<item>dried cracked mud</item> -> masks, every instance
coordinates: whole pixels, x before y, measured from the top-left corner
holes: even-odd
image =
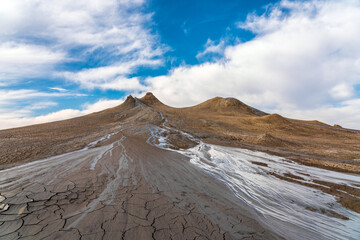
[[[188,159],[178,153],[166,151],[147,144],[142,140],[119,133],[111,144],[104,146],[71,153],[23,165],[2,171],[0,177],[0,239],[144,239],[271,239],[277,237],[261,226],[251,217],[252,213],[244,207],[224,185],[190,164]]]

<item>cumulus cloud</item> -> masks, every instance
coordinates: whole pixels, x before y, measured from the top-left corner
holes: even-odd
[[[216,95],[225,96],[235,96],[249,104],[271,112],[276,111],[284,114],[297,111],[305,114],[298,114],[299,118],[318,118],[326,121],[347,122],[349,127],[360,127],[359,107],[349,101],[357,101],[356,95],[353,90],[355,85],[360,84],[360,47],[358,43],[360,39],[360,3],[356,1],[283,1],[273,5],[262,15],[250,14],[245,22],[238,23],[238,27],[255,33],[256,37],[250,41],[226,47],[224,57],[221,61],[193,66],[181,66],[172,70],[168,75],[146,78],[147,87],[162,99],[166,99],[168,103],[177,106],[191,105],[207,99]],[[347,120],[340,116],[331,116],[326,112],[339,113],[352,112],[357,120]]]

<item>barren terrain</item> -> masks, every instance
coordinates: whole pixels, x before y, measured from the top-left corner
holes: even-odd
[[[185,108],[173,108],[165,105],[149,92],[141,100],[129,96],[125,102],[117,107],[74,119],[0,131],[0,208],[0,239],[217,239],[332,239],[357,239],[360,235],[360,144],[360,131],[331,126],[315,121],[304,121],[289,119],[276,114],[268,114],[248,106],[234,98],[214,98],[196,106]]]

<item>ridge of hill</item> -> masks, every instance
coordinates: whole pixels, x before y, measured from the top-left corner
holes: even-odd
[[[235,98],[231,98],[215,97],[199,104],[194,106],[182,108],[175,108],[168,106],[163,103],[150,92],[147,92],[145,96],[139,99],[142,102],[147,105],[158,109],[177,110],[184,110],[203,111],[207,112],[232,113],[244,114],[252,116],[264,116],[268,114],[245,104],[239,100]]]
[[[182,108],[175,108],[165,105],[150,92],[141,98],[134,98],[130,94],[122,104],[102,111],[71,119],[0,131],[0,168],[26,161],[31,161],[72,151],[86,147],[89,143],[106,135],[127,128],[132,125],[151,126],[166,127],[186,132],[203,141],[228,146],[242,147],[264,151],[280,155],[295,155],[298,160],[310,165],[319,165],[343,171],[349,171],[360,172],[360,150],[358,146],[360,139],[359,131],[335,127],[316,121],[304,121],[287,118],[275,113],[268,114],[252,107],[234,98],[228,98],[216,97],[194,106]],[[191,146],[177,133],[167,137],[172,139],[175,148],[185,148]],[[149,137],[149,129],[137,134],[144,139]]]
[[[259,110],[249,106],[245,104],[239,100],[234,98],[229,98],[215,97],[197,105],[192,107],[193,109],[205,111],[211,111],[223,113],[229,112],[233,113],[244,114],[252,116],[263,116],[267,115],[267,114]]]

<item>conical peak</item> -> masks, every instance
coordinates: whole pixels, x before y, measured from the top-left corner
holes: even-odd
[[[145,96],[146,97],[155,97],[152,92],[147,92]]]
[[[196,109],[201,109],[209,111],[224,112],[228,112],[246,114],[254,115],[259,116],[263,116],[267,114],[245,104],[239,100],[235,98],[231,98],[215,97],[200,104],[194,107]]]
[[[133,95],[129,95],[129,97],[128,95],[126,100],[128,100],[135,99],[131,96]]]
[[[133,95],[129,95],[129,97],[128,95],[124,103],[131,103],[135,102],[135,99],[131,96]]]
[[[237,99],[233,98],[221,98],[220,105],[220,107],[227,108],[235,107],[246,106],[244,103]]]
[[[141,98],[140,97],[140,101],[146,104],[151,106],[157,104],[161,103],[151,92],[147,92],[145,96]]]
[[[143,98],[140,99],[151,99],[159,101],[158,100],[153,94],[154,93],[148,92],[147,92]]]
[[[133,98],[130,94],[126,99],[120,106],[130,107],[134,107],[135,106],[135,102],[136,102],[135,98]]]
[[[217,109],[225,109],[237,107],[241,107],[246,106],[246,105],[237,99],[233,98],[226,98],[220,97],[216,97],[211,99],[210,99],[198,105],[199,107],[203,107]]]

